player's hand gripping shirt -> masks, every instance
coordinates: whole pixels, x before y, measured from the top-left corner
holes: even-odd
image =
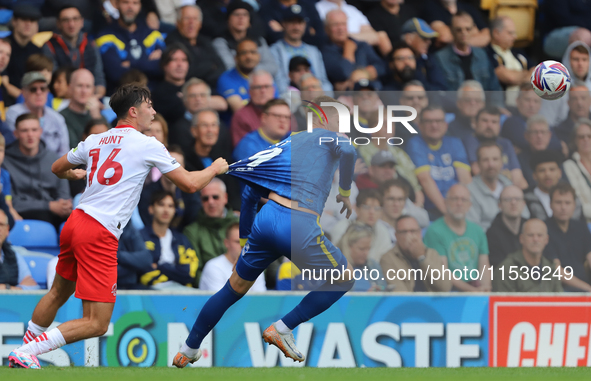
[[[296,133],[279,143],[231,165],[228,173],[245,181],[248,185],[243,193],[241,215],[241,238],[246,238],[246,231],[250,229],[256,210],[256,204],[261,197],[267,197],[270,191],[297,202],[299,207],[306,208],[321,214],[330,191],[333,177],[337,168],[340,168],[340,191],[342,195],[348,196],[350,192],[356,157],[356,151],[346,138],[328,130],[316,129],[312,133],[304,132]],[[322,144],[319,138],[323,138]]]
[[[156,167],[164,174],[177,168],[181,165],[172,157],[162,143],[151,137],[146,136],[130,126],[120,126],[103,133],[89,136],[85,141],[79,143],[77,147],[68,152],[67,158],[70,163],[78,165],[87,165],[87,186],[77,207],[97,220],[118,238],[129,220],[133,211],[138,204],[145,179],[152,168]]]

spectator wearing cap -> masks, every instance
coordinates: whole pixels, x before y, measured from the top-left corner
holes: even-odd
[[[376,189],[388,180],[398,179],[406,184],[409,192],[408,198],[413,202],[417,202],[420,206],[424,202],[424,197],[421,191],[416,192],[408,179],[405,178],[397,172],[397,161],[393,155],[389,150],[379,150],[372,158],[368,169],[368,173],[361,174],[356,178],[356,182],[358,189]]]
[[[212,39],[214,39],[222,36],[227,29],[227,18],[228,12],[233,3],[234,3],[240,0],[216,0],[212,1],[198,1],[203,11],[203,33]],[[260,37],[265,35],[265,26],[257,11],[250,11],[250,28],[251,37],[256,40]],[[256,3],[251,0],[247,1],[251,6]]]
[[[329,79],[333,84],[336,90],[352,89],[354,83],[363,78],[376,82],[375,87],[379,89],[381,85],[379,78],[386,74],[386,64],[367,43],[350,38],[347,31],[347,16],[345,12],[339,9],[331,10],[326,16],[325,26],[329,41],[323,46],[322,53],[325,66]]]
[[[346,33],[352,38],[358,41],[362,41],[374,47],[380,52],[382,56],[386,56],[392,49],[392,44],[386,32],[382,31],[376,32],[365,15],[358,9],[354,6],[347,4],[345,0],[320,0],[315,6],[322,20],[326,21],[330,12],[336,10],[342,11],[346,16]]]
[[[416,168],[408,154],[398,145],[394,145],[388,144],[388,139],[402,135],[398,130],[407,130],[403,127],[397,128],[397,124],[392,124],[392,132],[388,133],[386,126],[371,134],[372,139],[369,144],[362,145],[358,145],[357,150],[366,165],[370,166],[375,155],[381,152],[389,152],[396,162],[396,172],[409,182],[411,186],[409,192],[413,191],[414,194],[419,194],[418,205],[422,206],[424,202],[424,196],[415,173]],[[374,112],[368,123],[371,126],[375,126],[379,117],[379,112]],[[382,116],[386,121],[387,108],[384,107]],[[397,138],[390,141],[391,142],[397,143]]]
[[[261,114],[261,124],[258,129],[245,135],[240,141],[234,150],[233,155],[234,160],[237,161],[246,158],[275,144],[286,138],[290,133],[290,128],[291,114],[288,103],[281,99],[273,99],[266,103]]]
[[[278,71],[278,64],[271,53],[266,41],[263,37],[254,34],[250,29],[251,25],[250,20],[253,10],[251,5],[243,1],[234,1],[228,6],[227,13],[227,30],[213,41],[213,45],[217,53],[223,61],[226,70],[230,70],[236,66],[236,55],[238,43],[247,37],[250,38],[257,43],[257,47],[260,57],[260,61],[257,66],[257,69],[265,70],[275,76]]]
[[[49,90],[47,78],[40,72],[28,72],[23,77],[21,85],[23,91],[24,103],[20,104],[16,104],[8,108],[6,114],[6,124],[8,129],[14,132],[16,119],[21,115],[27,113],[31,113],[37,117],[41,122],[42,133],[41,138],[44,142],[46,149],[56,153],[60,156],[66,154],[70,148],[68,129],[65,120],[63,116],[46,105]]]
[[[394,45],[400,40],[403,33],[402,27],[405,22],[415,16],[418,13],[410,0],[381,0],[378,5],[376,5],[369,10],[366,14],[368,20],[373,28],[377,31],[384,31],[387,35],[392,45]]]
[[[480,174],[473,177],[472,182],[467,186],[471,194],[471,199],[472,205],[467,215],[467,219],[479,225],[485,232],[489,227],[499,211],[500,196],[504,188],[512,184],[511,180],[501,173],[503,166],[503,153],[501,148],[496,142],[488,141],[480,145],[477,150],[477,164],[480,170]],[[522,218],[529,218],[529,211],[523,209]]]
[[[217,85],[217,93],[224,97],[230,107],[231,111],[235,113],[247,104],[250,98],[249,88],[250,89],[249,77],[255,70],[260,61],[260,55],[256,41],[250,38],[246,37],[238,43],[236,50],[236,66],[224,72],[219,78]]]
[[[176,42],[184,45],[189,54],[189,69],[187,74],[187,78],[199,78],[203,80],[211,87],[215,87],[220,76],[225,69],[223,63],[208,37],[204,36],[200,33],[202,26],[203,15],[201,9],[196,5],[185,5],[177,11],[178,15],[175,29],[166,37],[166,43],[169,44]]]
[[[478,47],[486,47],[489,43],[491,38],[487,22],[482,16],[480,10],[469,4],[463,1],[453,0],[430,0],[423,5],[421,18],[423,18],[433,29],[439,33],[438,41],[438,45],[448,44],[453,41],[453,17],[459,14],[468,14],[474,21],[474,25],[468,37],[468,43],[473,46]]]
[[[141,10],[141,3],[137,1],[117,1],[117,8],[121,16],[118,20],[107,26],[99,33],[96,42],[102,56],[107,84],[107,94],[111,94],[120,82],[122,75],[131,69],[137,69],[146,74],[149,80],[158,79],[161,75],[161,69],[159,63],[165,44],[162,34],[158,31],[151,28],[142,20],[137,20]]]
[[[311,72],[321,81],[323,90],[327,92],[334,90],[328,79],[322,55],[319,49],[302,41],[306,28],[308,17],[303,8],[297,4],[293,6],[285,8],[283,12],[282,25],[284,32],[283,39],[276,42],[271,46],[271,52],[278,65],[279,69],[275,75],[275,79],[279,92],[282,93],[287,90],[289,77],[288,76],[289,64],[291,59],[296,56],[301,56],[306,58],[310,65]]]
[[[429,87],[426,79],[421,72],[417,70],[416,58],[412,49],[404,42],[400,41],[393,47],[392,51],[389,55],[389,70],[386,76],[382,78],[383,88],[384,91],[401,91],[406,83],[413,80],[417,80]]]
[[[282,98],[289,102],[292,97],[294,92],[299,94],[300,90],[300,82],[302,77],[307,74],[312,75],[310,67],[312,66],[306,57],[300,56],[295,56],[290,59],[288,68],[289,72],[288,74],[289,78],[289,85],[286,90],[282,94]],[[292,109],[298,107],[301,99],[298,97],[296,106],[292,104]]]
[[[39,27],[38,22],[41,17],[41,13],[37,7],[23,4],[14,5],[12,22],[13,32],[8,38],[12,47],[12,51],[8,65],[5,72],[6,76],[3,77],[3,83],[6,87],[6,82],[18,88],[25,73],[25,64],[28,57],[33,54],[42,53],[42,49],[32,43],[32,38],[38,31]],[[16,94],[10,95],[15,99],[18,95],[18,90]]]
[[[445,135],[447,131],[447,124],[445,120],[445,113],[441,106],[431,105],[423,109],[419,115],[419,134],[408,142],[407,151],[417,168],[415,172],[419,182],[425,193],[426,198],[425,207],[432,221],[446,213],[445,196],[450,188],[456,183],[468,184],[472,181],[466,152],[462,143],[459,139]]]
[[[266,3],[259,12],[261,17],[266,25],[266,37],[269,43],[274,43],[283,38],[284,30],[282,23],[284,10],[298,5],[307,16],[305,32],[302,39],[305,43],[315,46],[319,48],[323,45],[326,37],[323,24],[313,3],[305,0],[271,0]]]
[[[444,74],[442,69],[434,58],[434,55],[429,55],[428,53],[433,40],[440,35],[435,31],[423,20],[419,18],[412,18],[404,23],[401,30],[402,36],[402,40],[407,43],[413,51],[415,56],[417,69],[428,82],[424,85],[429,87],[429,90],[449,90]]]
[[[476,116],[476,122],[474,134],[464,139],[464,143],[473,174],[476,175],[480,174],[480,168],[478,164],[477,150],[479,146],[487,142],[492,142],[498,145],[502,151],[502,173],[514,184],[523,189],[527,189],[528,185],[524,177],[513,146],[509,140],[499,136],[501,127],[500,124],[500,111],[495,107],[489,106],[480,110]]]
[[[532,70],[529,69],[530,65],[524,53],[513,48],[517,35],[515,24],[511,18],[506,16],[500,16],[491,21],[492,35],[491,43],[487,47],[487,51],[492,61],[492,65],[501,85],[506,93],[505,101],[508,106],[515,106],[519,91],[521,85],[530,83],[530,77]]]
[[[464,80],[473,79],[481,83],[485,91],[498,91],[502,90],[485,49],[473,44],[472,40],[473,32],[475,27],[473,18],[470,14],[460,11],[452,17],[450,26],[453,37],[453,42],[436,53],[435,57],[443,71],[450,90],[456,90]],[[487,40],[484,46],[488,44]]]
[[[558,152],[549,150],[543,150],[532,153],[530,163],[536,185],[535,187],[531,187],[525,194],[525,198],[526,204],[533,218],[538,218],[542,220],[546,220],[553,215],[553,211],[551,207],[551,200],[550,193],[552,189],[560,183],[563,173],[561,169],[563,158]],[[582,208],[578,199],[575,198],[575,209],[572,218],[579,220],[582,215]]]
[[[45,55],[52,58],[55,71],[60,67],[69,66],[75,68],[85,68],[91,71],[95,79],[96,84],[95,91],[97,98],[102,98],[106,92],[106,82],[103,67],[102,58],[95,41],[82,31],[84,24],[84,19],[80,11],[77,6],[70,4],[62,7],[57,14],[56,26],[59,32],[54,34],[45,44],[42,48]]]

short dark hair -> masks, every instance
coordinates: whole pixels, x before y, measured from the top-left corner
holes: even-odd
[[[380,195],[376,189],[364,189],[360,190],[358,195],[356,199],[356,204],[357,206],[364,205],[366,204],[368,199],[376,199],[379,203],[381,207],[382,203],[382,199]]]
[[[80,8],[73,3],[68,3],[59,8],[59,9],[57,13],[57,19],[59,20],[60,17],[62,12],[67,9],[75,8],[80,14],[82,17],[82,11],[81,13]]]
[[[151,95],[150,91],[147,87],[139,86],[135,84],[127,84],[119,87],[111,97],[109,104],[117,116],[117,119],[122,119],[126,117],[131,107],[137,107],[144,102],[151,102]]]
[[[259,45],[257,41],[251,37],[247,37],[249,36],[245,37],[239,41],[237,42],[236,47],[236,51],[238,50],[238,46],[242,44],[243,42],[248,41],[253,42],[256,46],[257,44],[257,50]]]
[[[289,109],[289,106],[285,100],[277,98],[278,99],[273,99],[269,101],[264,105],[263,110],[264,113],[267,113],[271,107],[278,106],[278,105],[287,106]]]
[[[541,164],[545,163],[554,162],[560,167],[562,163],[563,159],[561,154],[557,151],[553,150],[544,150],[540,151],[536,151],[532,152],[530,160],[530,168],[535,172],[536,168]]]
[[[379,186],[378,190],[381,196],[383,197],[388,190],[393,187],[397,187],[403,190],[405,194],[405,195],[408,199],[409,193],[410,195],[410,190],[407,183],[400,178],[395,178],[397,179],[391,179],[387,180]]]
[[[410,45],[405,42],[406,41],[401,40],[395,44],[390,52],[388,56],[389,61],[392,62],[394,61],[394,53],[399,50],[403,49],[407,49],[411,50],[414,55],[414,52]]]
[[[41,53],[31,54],[26,60],[25,65],[25,72],[39,71],[46,70],[53,72],[54,66],[53,60],[49,57]]]
[[[232,222],[234,223],[229,224],[226,229],[225,236],[226,239],[229,239],[230,231],[231,233],[232,229],[239,229],[239,223],[237,222]]]
[[[408,214],[403,214],[397,218],[394,226],[397,227],[397,224],[401,221],[405,219],[413,219],[418,225],[418,222],[416,218],[415,217]],[[420,225],[419,226],[420,228]]]
[[[496,142],[492,141],[486,141],[482,143],[481,143],[477,150],[476,155],[477,153],[477,162],[480,158],[480,151],[486,148],[494,147],[498,148],[502,157],[503,152],[502,149]]]
[[[15,123],[15,129],[18,129],[19,125],[22,121],[29,120],[35,120],[39,121],[39,118],[35,115],[31,113],[24,113],[17,117]]]
[[[182,43],[178,42],[175,42],[167,46],[162,55],[160,62],[160,66],[163,71],[166,65],[172,61],[172,56],[179,50],[183,52],[186,56],[190,64],[191,62],[190,53],[186,47]]]
[[[137,69],[134,68],[127,71],[121,76],[120,81],[121,86],[128,84],[144,85],[148,83],[148,78],[144,73]]]
[[[577,51],[578,53],[585,54],[590,54],[590,53],[587,48],[586,48],[582,45],[578,45],[573,48],[572,47],[571,54],[572,52],[573,51]]]
[[[429,104],[428,106],[422,109],[419,115],[419,120],[422,120],[425,113],[427,112],[439,110],[443,112],[445,115],[445,111],[444,109],[441,105],[435,104]]]
[[[549,192],[550,197],[550,201],[552,201],[555,193],[563,194],[570,193],[572,194],[573,198],[576,203],[576,192],[574,188],[569,184],[561,181],[553,187],[551,189]]]
[[[456,14],[452,15],[450,22],[450,27],[451,27],[455,18],[465,17],[469,17],[472,21],[474,24],[474,19],[471,14],[467,12],[462,10],[458,10],[458,11]]]
[[[477,115],[475,120],[478,121],[481,115],[484,114],[492,115],[501,117],[500,116],[501,114],[500,109],[494,106],[486,106],[478,111]]]
[[[173,193],[169,191],[162,190],[158,190],[153,193],[150,199],[150,205],[152,206],[166,198],[170,196],[174,203],[176,209],[177,206],[177,202]]]
[[[170,152],[168,153],[176,153],[182,155],[184,158],[184,152],[179,144],[172,144],[166,149]]]
[[[49,88],[53,95],[56,96],[56,93],[54,87],[55,83],[59,78],[62,74],[65,75],[66,82],[69,86],[70,82],[72,73],[76,70],[74,67],[70,66],[61,66],[53,73],[51,81],[49,85]]]
[[[102,118],[94,118],[90,120],[89,121],[85,126],[84,130],[83,135],[87,136],[90,135],[91,128],[97,125],[105,125],[110,129],[111,127],[109,123],[105,118],[101,117]]]

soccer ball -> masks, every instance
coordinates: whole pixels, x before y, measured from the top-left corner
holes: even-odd
[[[537,65],[531,76],[531,83],[536,94],[542,98],[548,100],[555,100],[560,98],[566,94],[570,88],[571,84],[571,77],[566,67],[561,63],[556,61],[548,60]]]

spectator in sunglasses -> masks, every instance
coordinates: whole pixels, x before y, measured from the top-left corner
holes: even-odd
[[[225,253],[227,248],[223,245],[227,228],[233,223],[237,223],[238,219],[227,205],[228,201],[228,196],[225,183],[218,178],[214,178],[206,187],[201,190],[201,196],[202,208],[195,221],[186,227],[183,233],[189,240],[196,251],[199,259],[199,264],[196,281],[198,283],[203,267],[209,260]]]

